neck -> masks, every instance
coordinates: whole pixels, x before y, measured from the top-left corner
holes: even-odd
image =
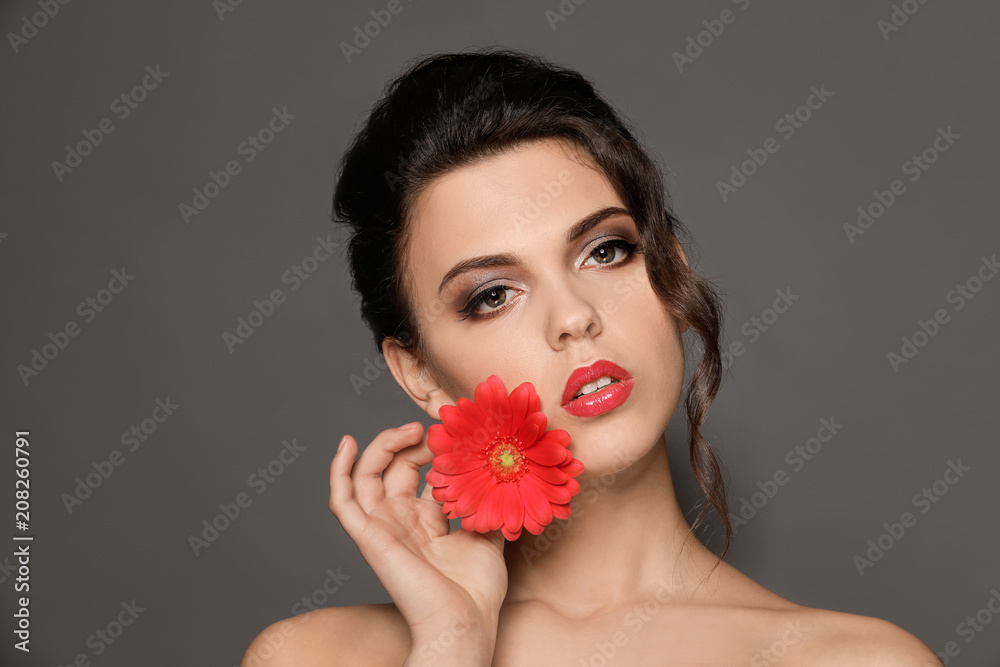
[[[582,490],[571,500],[571,516],[565,520],[556,519],[538,536],[523,531],[518,541],[504,544],[508,572],[507,602],[541,602],[571,617],[586,617],[600,614],[638,600],[690,598],[716,562],[716,557],[693,535],[676,499],[664,435],[645,457],[617,473],[609,471],[602,476],[579,478]]]

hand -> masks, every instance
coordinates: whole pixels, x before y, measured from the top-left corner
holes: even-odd
[[[500,608],[507,590],[507,572],[503,552],[504,539],[500,530],[482,534],[461,529],[449,533],[449,523],[440,503],[431,496],[431,485],[426,485],[419,499],[416,494],[421,468],[433,460],[422,423],[407,427],[382,430],[354,463],[358,443],[349,435],[331,463],[329,506],[382,583],[409,626],[415,644],[435,641],[442,631],[459,623],[475,626],[466,639],[482,637],[492,655]]]

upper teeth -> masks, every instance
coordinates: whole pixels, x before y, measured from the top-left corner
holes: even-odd
[[[584,395],[592,393],[613,383],[619,382],[619,380],[608,376],[602,376],[596,380],[583,386],[580,390],[574,397],[574,399]]]

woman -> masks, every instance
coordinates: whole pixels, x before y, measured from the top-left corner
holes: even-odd
[[[419,469],[433,460],[424,426],[417,423],[384,430],[363,450],[346,435],[332,461],[330,507],[391,596],[394,603],[323,609],[266,628],[248,649],[243,665],[681,665],[941,665],[919,639],[885,620],[799,606],[765,589],[722,560],[729,545],[730,529],[720,463],[699,430],[720,384],[720,305],[713,287],[690,270],[679,240],[684,230],[669,208],[660,174],[622,119],[580,74],[504,48],[437,56],[419,61],[391,85],[345,155],[334,201],[336,218],[351,225],[350,261],[365,320],[399,386],[433,419],[493,373],[510,389],[529,380],[537,391],[550,428],[569,432],[571,453],[585,465],[571,517],[553,520],[539,536],[525,531],[512,543],[499,532],[450,531],[447,519],[427,484],[418,498]],[[684,379],[683,331],[696,333],[704,353],[689,383],[686,403],[692,468],[707,500],[694,525],[712,508],[726,531],[722,553],[716,556],[695,537],[675,497],[663,434],[680,401]],[[614,384],[630,379],[631,393],[598,389],[588,411],[566,405],[598,371]]]

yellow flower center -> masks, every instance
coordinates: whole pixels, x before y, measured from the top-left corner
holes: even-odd
[[[501,436],[497,431],[496,436],[487,448],[487,455],[488,467],[491,473],[498,481],[507,482],[517,482],[527,471],[527,461],[521,451],[519,442],[515,437]]]

